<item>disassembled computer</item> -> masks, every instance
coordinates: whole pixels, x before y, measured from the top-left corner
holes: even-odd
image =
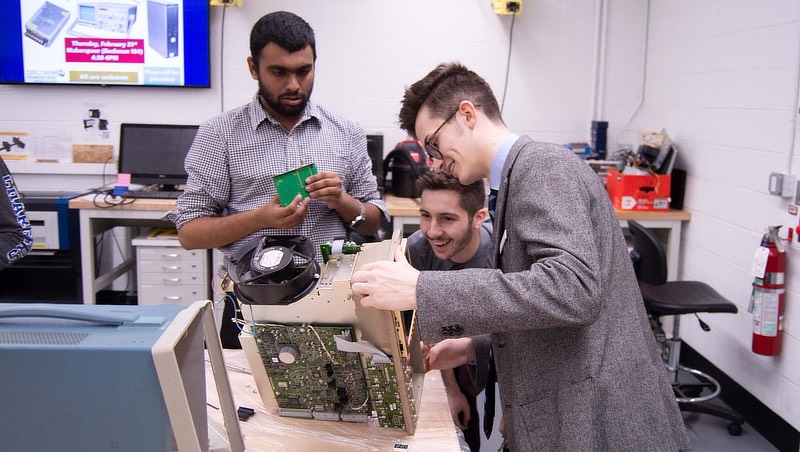
[[[351,242],[337,241],[321,245],[322,265],[317,262],[309,240],[301,236],[267,236],[244,245],[231,260],[227,270],[234,284],[234,293],[243,304],[244,323],[240,339],[265,407],[276,408],[281,416],[333,421],[365,422],[376,418],[379,427],[403,429],[409,434],[414,434],[424,378],[424,371],[415,316],[406,326],[402,313],[364,308],[351,290],[351,275],[369,262],[393,258],[396,247],[405,245],[398,230],[391,240],[357,245]]]

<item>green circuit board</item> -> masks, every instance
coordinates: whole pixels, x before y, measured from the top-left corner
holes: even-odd
[[[335,336],[351,342],[356,334],[352,326],[284,325],[260,325],[255,327],[255,341],[269,378],[281,416],[337,421],[366,422],[370,416],[377,416],[379,427],[405,429],[401,399],[392,363],[372,363],[372,355],[336,350]]]
[[[279,198],[283,207],[288,206],[298,194],[304,199],[310,196],[305,187],[305,180],[310,176],[318,173],[316,165],[312,163],[273,177],[273,181],[275,185]]]
[[[372,401],[373,408],[378,418],[379,427],[392,428],[405,428],[405,424],[403,413],[402,404],[392,363],[372,363],[371,357],[366,359],[367,366],[368,386]]]
[[[338,351],[334,337],[339,336],[351,342],[354,335],[353,327],[343,326],[268,325],[256,327],[256,342],[282,416],[287,416],[328,420],[366,421],[371,411],[360,354]]]

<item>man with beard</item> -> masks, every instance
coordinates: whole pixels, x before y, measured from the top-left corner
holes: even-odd
[[[417,180],[416,185],[421,194],[420,205],[420,229],[412,234],[408,239],[410,263],[415,269],[440,271],[467,268],[491,268],[491,223],[486,221],[488,213],[484,208],[485,196],[484,183],[480,180],[465,186],[456,179],[444,173],[427,172]],[[472,382],[466,364],[453,369],[441,369],[452,418],[457,427],[463,430],[465,440],[472,452],[479,451],[481,440],[476,398],[481,389]],[[455,305],[459,300],[452,300]]]
[[[316,54],[314,32],[307,22],[295,14],[281,11],[264,15],[251,30],[249,55],[247,62],[252,78],[258,82],[258,92],[250,103],[219,115],[201,125],[185,162],[188,179],[185,189],[169,219],[175,223],[181,245],[186,249],[219,248],[227,262],[241,246],[254,238],[269,235],[302,235],[310,238],[319,257],[318,244],[346,237],[350,229],[362,234],[373,234],[379,227],[381,215],[387,215],[371,170],[371,161],[366,149],[366,135],[361,125],[310,100],[314,81]],[[286,208],[282,206],[273,181],[274,176],[313,163],[320,172],[305,179],[310,198],[302,199],[299,194]],[[223,322],[223,346],[238,347],[237,329],[229,322]],[[231,303],[226,303],[225,320],[232,317]]]

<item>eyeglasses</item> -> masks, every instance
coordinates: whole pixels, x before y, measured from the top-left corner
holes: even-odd
[[[438,133],[444,125],[452,119],[458,111],[457,108],[453,113],[449,115],[440,126],[429,136],[425,138],[424,143],[424,147],[429,156],[434,159],[441,160],[443,159],[440,150],[439,152],[438,142],[433,141]]]
[[[439,160],[443,160],[442,155],[439,149],[438,141],[434,142],[435,137],[445,124],[451,120],[456,114],[459,110],[459,108],[452,112],[435,131],[429,136],[425,138],[424,143],[424,147],[426,151],[431,158]],[[478,104],[474,104],[474,108],[478,108],[482,105]]]

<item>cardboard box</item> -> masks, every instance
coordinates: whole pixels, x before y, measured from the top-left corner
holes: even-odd
[[[606,187],[611,200],[615,208],[622,210],[641,210],[668,211],[670,207],[671,176],[658,174],[638,175],[630,175],[622,174],[613,169],[609,169],[606,178]]]

